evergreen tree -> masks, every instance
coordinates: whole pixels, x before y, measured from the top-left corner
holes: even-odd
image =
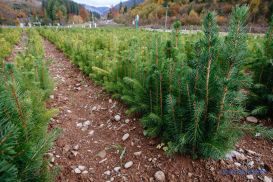
[[[272,20],[268,30],[265,37],[264,41],[261,46],[256,45],[255,48],[256,51],[253,60],[251,64],[251,69],[254,73],[253,77],[254,83],[251,88],[248,101],[248,109],[251,110],[251,114],[264,118],[268,117],[273,119],[273,61],[273,15]]]

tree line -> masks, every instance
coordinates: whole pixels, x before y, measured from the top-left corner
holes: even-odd
[[[74,23],[82,23],[87,21],[90,20],[90,12],[82,6],[70,0],[43,0],[42,3],[42,10],[44,15],[44,19],[46,23],[59,23],[63,24],[67,22]]]

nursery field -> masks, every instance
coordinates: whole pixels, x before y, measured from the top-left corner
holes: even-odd
[[[180,22],[174,22],[172,33],[147,31],[124,28],[102,28],[92,29],[74,28],[0,29],[1,48],[0,53],[0,101],[0,181],[149,181],[170,182],[193,181],[257,181],[272,182],[273,172],[273,59],[273,22],[269,28],[266,35],[261,37],[246,34],[245,29],[248,8],[243,6],[234,8],[230,21],[229,32],[224,36],[220,35],[214,13],[208,13],[203,20],[203,31],[195,34],[183,34],[179,32],[181,26]]]

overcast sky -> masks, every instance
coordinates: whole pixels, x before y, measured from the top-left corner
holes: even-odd
[[[99,6],[97,7],[102,6],[106,6],[110,7],[111,5],[115,5],[119,3],[121,1],[119,0],[72,0],[79,3],[86,4],[94,6]],[[126,0],[121,0],[124,1]]]

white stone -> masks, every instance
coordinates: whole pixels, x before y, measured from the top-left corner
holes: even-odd
[[[163,171],[157,171],[154,176],[157,181],[160,182],[165,182],[166,179],[165,175]]]
[[[90,136],[94,136],[94,132],[96,131],[92,130],[88,133]]]
[[[75,168],[74,171],[76,174],[80,174],[81,172],[81,170],[77,168]]]
[[[79,165],[78,168],[79,169],[82,171],[83,171],[87,168],[85,166],[81,165]]]
[[[254,161],[250,161],[250,163],[249,161],[247,165],[252,168],[254,165]]]
[[[78,144],[73,147],[74,150],[78,150],[79,149],[79,145]]]
[[[54,95],[50,95],[50,99],[54,99]]]
[[[252,116],[248,116],[246,119],[246,121],[253,123],[257,123],[258,121],[258,119]]]
[[[109,103],[112,103],[112,99],[109,99]]]
[[[272,178],[265,176],[264,177],[263,181],[266,182],[272,182]]]
[[[126,119],[125,122],[127,124],[131,121],[128,119]]]
[[[122,140],[124,141],[128,139],[129,137],[129,133],[127,133],[123,135]]]
[[[256,152],[251,150],[246,150],[247,152],[248,153],[252,155],[256,155]]]
[[[53,156],[51,159],[51,163],[54,163],[55,159]]]
[[[248,180],[254,180],[254,176],[252,175],[248,175],[246,176]]]
[[[128,169],[129,168],[134,164],[132,163],[134,162],[130,161],[126,163],[125,162],[124,168]]]
[[[118,173],[120,171],[121,167],[116,167],[115,166],[114,171]]]
[[[234,164],[239,167],[241,166],[241,164],[237,162],[234,163]]]
[[[242,154],[234,150],[229,153],[227,153],[225,157],[228,159],[232,160],[233,156],[234,157],[238,160],[246,160],[247,158],[243,155],[245,154]]]
[[[142,151],[137,151],[139,152],[134,152],[135,157],[136,156],[140,156],[142,153]]]
[[[76,126],[80,128],[84,125],[81,123],[77,123],[77,125]]]
[[[88,120],[84,122],[83,125],[83,126],[87,126],[91,125],[91,122]]]
[[[105,171],[104,174],[108,176],[112,175],[110,174],[112,173],[108,170],[109,171]]]
[[[120,121],[121,118],[120,115],[117,115],[114,117],[115,121]]]
[[[85,170],[81,173],[84,174],[88,174],[88,172],[89,171]]]

